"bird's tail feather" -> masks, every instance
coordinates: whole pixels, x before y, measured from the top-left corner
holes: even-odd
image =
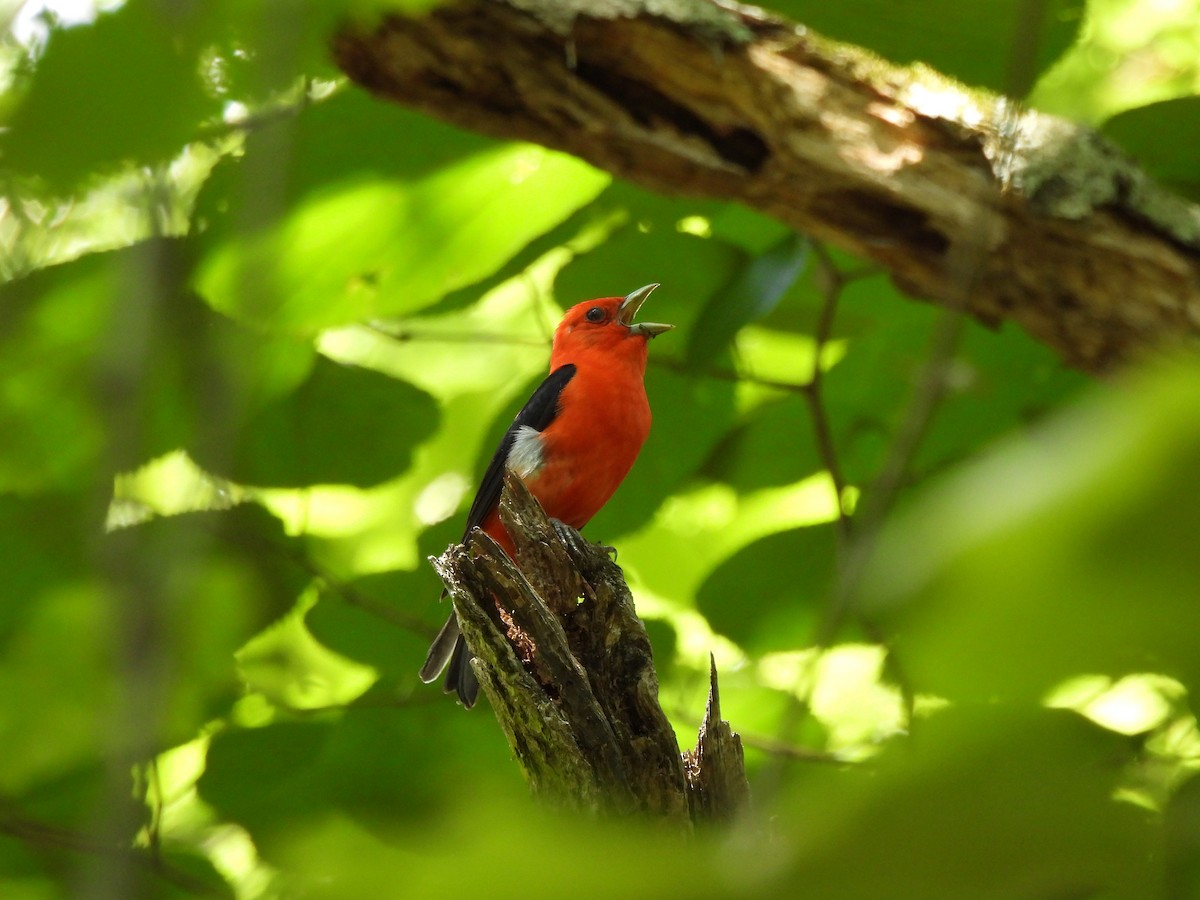
[[[456,692],[464,707],[471,708],[477,700],[479,684],[469,663],[471,655],[462,638],[456,615],[452,614],[433,641],[419,675],[423,682],[431,683],[446,669],[445,692]]]
[[[469,710],[475,703],[479,692],[479,683],[470,665],[472,656],[464,641],[460,636],[453,650],[446,673],[445,693],[455,692],[463,706]]]
[[[428,652],[427,657],[419,673],[421,680],[426,683],[434,681],[446,667],[460,640],[460,630],[456,615],[452,613],[434,640]]]

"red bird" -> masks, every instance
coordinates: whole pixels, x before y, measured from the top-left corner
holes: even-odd
[[[650,284],[622,297],[609,297],[580,303],[569,309],[555,331],[549,374],[514,419],[489,464],[469,512],[462,540],[477,526],[490,535],[513,558],[514,546],[497,513],[505,467],[516,471],[549,515],[579,530],[605,505],[632,467],[650,429],[651,415],[644,387],[648,340],[674,327],[666,324],[631,322],[641,306],[658,284]],[[433,643],[419,675],[428,684],[446,668],[445,692],[455,691],[464,706],[470,708],[477,698],[479,685],[470,666],[470,657],[453,612]]]

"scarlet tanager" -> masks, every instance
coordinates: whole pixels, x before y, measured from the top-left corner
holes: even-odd
[[[608,297],[580,303],[570,308],[555,330],[549,373],[514,419],[489,464],[469,512],[463,539],[477,526],[491,536],[514,559],[513,542],[498,517],[498,505],[505,467],[516,471],[549,516],[580,529],[605,505],[632,467],[651,427],[651,414],[644,386],[648,340],[675,326],[646,322],[633,324],[633,318],[657,284],[650,284],[622,297]],[[456,615],[452,613],[432,644],[419,676],[428,684],[446,668],[445,692],[455,692],[465,707],[473,706],[480,687],[469,664],[471,657],[461,635]]]

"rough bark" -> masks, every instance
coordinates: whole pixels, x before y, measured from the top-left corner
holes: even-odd
[[[689,802],[694,821],[724,822],[729,820],[748,805],[749,789],[744,773],[744,756],[740,738],[721,717],[718,680],[715,659],[710,657],[710,690],[704,719],[700,727],[696,749],[684,753]]]
[[[658,685],[648,640],[621,572],[605,548],[589,544],[572,529],[551,523],[520,480],[508,473],[500,505],[501,517],[515,543],[520,570],[487,535],[477,529],[465,545],[454,545],[433,562],[450,593],[467,642],[476,657],[472,665],[535,795],[553,804],[593,813],[643,814],[689,828],[693,821],[730,819],[749,799],[739,739],[719,716],[714,665],[708,711],[697,749],[682,756],[671,724],[657,702]]]
[[[335,59],[351,78],[375,93],[492,136],[530,140],[574,154],[601,168],[661,192],[739,200],[802,231],[880,263],[909,294],[965,309],[987,324],[1012,319],[1075,366],[1098,373],[1152,346],[1195,337],[1200,330],[1200,210],[1155,186],[1136,166],[1092,132],[956,85],[927,70],[897,69],[852,48],[832,45],[803,28],[748,7],[708,0],[478,0],[450,3],[421,18],[391,17],[370,30],[347,29],[334,42]]]

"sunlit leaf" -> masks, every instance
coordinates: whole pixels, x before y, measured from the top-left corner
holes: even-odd
[[[527,145],[487,145],[440,125],[355,98],[338,97],[291,121],[271,125],[252,136],[236,173],[228,171],[202,202],[201,214],[211,221],[222,208],[234,213],[238,229],[222,229],[200,269],[198,288],[214,307],[235,317],[280,331],[309,334],[324,328],[367,319],[412,313],[494,272],[534,239],[562,222],[605,187],[608,177],[567,156]],[[294,167],[279,167],[277,157],[281,146],[296,154]]]

